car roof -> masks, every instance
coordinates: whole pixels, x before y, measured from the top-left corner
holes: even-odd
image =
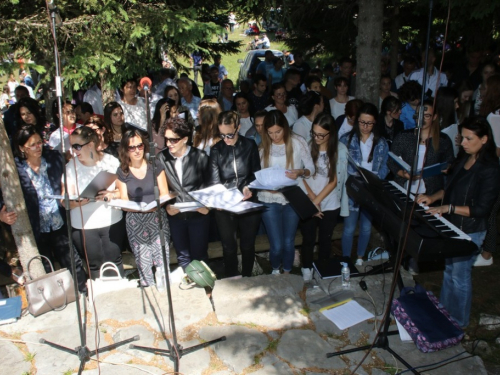
[[[268,51],[272,51],[275,56],[279,57],[283,56],[283,53],[281,51],[277,50],[263,49],[265,50],[258,49],[260,50],[253,50],[248,52],[248,55],[260,57],[264,57],[267,50]]]

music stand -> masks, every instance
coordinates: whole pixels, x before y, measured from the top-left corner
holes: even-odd
[[[77,316],[80,340],[80,345],[75,348],[69,348],[46,340],[42,338],[38,341],[54,348],[77,356],[80,361],[78,375],[82,373],[85,366],[85,363],[89,361],[91,357],[99,352],[104,352],[112,350],[123,345],[141,339],[138,335],[101,348],[97,348],[90,351],[86,345],[86,337],[84,323],[82,318],[79,293],[78,289],[74,248],[71,241],[71,221],[69,203],[69,197],[66,168],[63,168],[63,181],[65,189],[64,200],[65,198],[65,210],[69,243],[69,249],[71,260],[71,269],[73,277],[73,283],[76,299],[76,304]],[[47,3],[51,18],[51,26],[54,39],[54,51],[56,72],[55,83],[59,117],[62,122],[62,90],[56,34],[56,16],[58,16],[58,10],[52,1],[51,3]],[[60,126],[61,151],[64,157],[65,151],[63,126]]]
[[[179,363],[182,356],[222,341],[226,340],[225,336],[197,345],[188,348],[184,348],[178,343],[175,322],[170,281],[170,271],[168,266],[168,262],[166,254],[166,243],[163,228],[163,224],[160,211],[161,209],[159,190],[156,174],[156,167],[155,163],[156,155],[155,151],[156,145],[153,139],[153,131],[150,119],[149,102],[149,94],[151,82],[147,77],[140,80],[145,92],[147,126],[150,143],[150,149],[149,160],[152,164],[152,172],[154,183],[154,190],[156,205],[156,211],[158,219],[158,225],[162,255],[164,272],[165,276],[167,294],[167,298],[169,306],[169,318],[171,326],[172,336],[172,344],[163,330],[163,332],[168,349],[162,349],[151,347],[140,346],[132,344],[130,346],[131,349],[136,349],[157,354],[165,354],[174,364],[174,370],[175,374],[179,373]]]

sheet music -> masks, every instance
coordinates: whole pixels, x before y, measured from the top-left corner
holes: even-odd
[[[252,188],[266,190],[278,190],[285,187],[297,185],[299,181],[288,178],[285,173],[286,169],[279,167],[269,167],[261,170],[255,173],[256,180],[249,184],[249,187]]]

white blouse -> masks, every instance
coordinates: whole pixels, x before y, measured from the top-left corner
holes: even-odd
[[[127,104],[120,100],[119,103],[122,106],[125,118],[125,122],[130,123],[142,129],[147,130],[147,124],[146,109],[145,100],[141,97],[137,97],[137,104],[133,105]]]
[[[286,166],[286,144],[277,145],[272,143],[269,158],[269,167],[273,167],[277,166],[286,169],[308,169],[312,175],[316,171],[306,141],[301,137],[292,134],[293,160],[293,166]],[[273,193],[266,191],[260,191],[258,194],[258,198],[261,202],[268,203],[278,203],[284,205],[289,203],[281,193]],[[263,153],[263,149],[260,149],[261,167],[264,168],[262,157]]]
[[[335,119],[340,116],[345,114],[345,107],[347,103],[340,103],[335,100],[335,98],[334,98],[330,100],[330,103],[331,113],[334,119]],[[348,96],[348,101],[349,101],[355,98],[351,96],[350,96]]]
[[[283,114],[286,118],[288,122],[289,127],[292,128],[295,122],[297,121],[298,117],[298,113],[296,107],[293,105],[291,105],[287,107],[287,112]],[[270,105],[264,109],[267,111],[276,110],[278,109],[274,105]]]

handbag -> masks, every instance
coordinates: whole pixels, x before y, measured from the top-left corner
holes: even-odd
[[[389,252],[386,250],[380,247],[377,247],[369,252],[367,258],[369,261],[374,260],[388,260],[389,258]]]
[[[70,303],[76,301],[73,279],[68,269],[64,268],[54,272],[53,265],[47,257],[40,255],[30,259],[27,268],[27,275],[28,279],[25,283],[25,287],[28,304],[28,309],[31,314],[36,317],[50,311],[61,311]],[[43,258],[50,264],[51,272],[38,278],[34,279],[31,276],[29,270],[31,262],[35,259],[41,259]]]
[[[463,337],[464,333],[457,323],[449,314],[432,292],[425,290],[421,285],[416,284],[414,288],[409,287],[403,288],[399,298],[393,299],[391,309],[393,315],[409,334],[419,350],[425,353],[437,351],[459,344]]]
[[[130,280],[121,277],[120,273],[116,265],[112,262],[105,262],[100,269],[100,273],[99,277],[94,280],[90,279],[87,280],[87,286],[89,298],[89,305],[92,306],[94,301],[94,298],[98,295],[115,291],[131,288],[137,288],[137,280]],[[116,274],[112,276],[106,276],[103,274],[107,271],[111,271]]]

